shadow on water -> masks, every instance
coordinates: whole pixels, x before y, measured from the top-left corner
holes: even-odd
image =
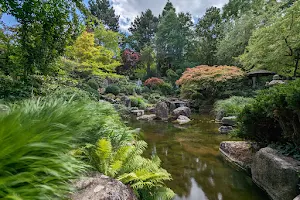
[[[155,122],[145,122],[133,120],[129,122],[129,126],[136,128],[140,128],[144,135],[144,139],[148,144],[148,149],[144,154],[149,157],[152,155],[157,154],[162,161],[162,166],[172,174],[173,180],[167,183],[168,187],[174,190],[177,195],[174,200],[266,200],[268,198],[252,181],[245,173],[232,168],[221,158],[218,150],[220,142],[226,140],[231,140],[227,136],[218,134],[217,126],[209,115],[203,115],[201,116],[194,116],[192,124],[182,127],[177,127],[170,123],[154,121]]]

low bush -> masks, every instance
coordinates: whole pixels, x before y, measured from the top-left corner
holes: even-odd
[[[239,117],[240,124],[239,127],[239,136],[249,139],[253,139],[261,143],[266,144],[273,142],[289,142],[293,144],[300,145],[300,78],[287,84],[277,86],[260,92],[252,103],[246,106]]]
[[[236,96],[233,96],[228,99],[222,100],[218,100],[214,105],[214,112],[217,113],[223,112],[223,115],[226,116],[238,116],[243,110],[246,105],[250,104],[253,100],[253,98],[248,98]]]
[[[87,85],[89,85],[92,89],[97,90],[98,90],[99,86],[99,84],[97,83],[95,79],[89,79],[87,83]]]
[[[165,99],[166,98],[157,93],[151,93],[148,98],[149,103],[154,104],[155,104],[160,101]]]
[[[161,92],[161,94],[166,95],[174,94],[174,91],[172,85],[168,83],[164,82],[163,84],[157,85],[158,86],[154,87],[154,90],[159,90],[157,91]]]
[[[209,66],[203,65],[193,68],[187,68],[180,79],[176,81],[176,84],[181,87],[180,89],[182,98],[185,98],[193,100],[198,103],[194,106],[200,106],[202,101],[212,101],[216,99],[223,98],[228,98],[234,93],[229,93],[229,91],[237,91],[241,90],[245,88],[244,79],[244,73],[240,68],[232,66]],[[227,91],[228,95],[224,95]]]
[[[116,85],[109,85],[108,87],[107,85],[105,92],[106,94],[110,93],[116,95],[118,95],[120,92],[120,88]]]
[[[142,97],[140,96],[130,96],[131,104],[132,107],[137,107],[143,109],[145,109],[147,106],[146,100]]]
[[[144,83],[144,85],[152,89],[154,89],[155,87],[159,87],[158,86],[163,84],[165,82],[161,79],[156,77],[154,77],[147,79]]]

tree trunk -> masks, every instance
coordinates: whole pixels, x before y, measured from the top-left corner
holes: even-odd
[[[300,57],[299,52],[296,59],[296,62],[294,72],[294,77],[296,77],[299,64],[299,61]]]
[[[149,78],[151,71],[151,67],[150,69],[151,65],[149,61],[147,64],[147,74]]]

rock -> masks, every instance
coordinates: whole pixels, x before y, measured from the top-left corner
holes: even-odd
[[[146,108],[146,111],[150,113],[155,113],[155,107],[150,107]]]
[[[292,200],[300,200],[300,195],[299,195]]]
[[[174,102],[170,102],[169,108],[171,113],[172,112],[177,108],[175,103]]]
[[[221,142],[219,150],[220,150],[222,156],[228,161],[232,164],[249,173],[251,172],[251,167],[255,153],[256,149],[252,147],[256,146],[254,145],[256,144],[248,142],[244,141],[224,141],[226,142]]]
[[[156,115],[155,114],[151,114],[149,115],[145,115],[138,117],[137,116],[137,120],[141,120],[152,121],[156,118]]]
[[[127,107],[130,108],[131,106],[131,101],[129,97],[127,96],[122,96],[121,99],[122,103]]]
[[[233,127],[231,126],[222,126],[218,129],[221,134],[226,134],[230,133],[233,129]]]
[[[130,112],[138,117],[145,115],[144,114],[144,110],[133,110]]]
[[[157,103],[155,108],[156,112],[156,115],[158,119],[164,120],[168,120],[168,117],[169,109],[166,103],[164,102],[160,102],[158,103]]]
[[[235,116],[230,116],[228,117],[223,117],[221,121],[222,125],[227,125],[232,126],[236,125],[237,117]]]
[[[252,178],[255,183],[260,187],[266,191],[273,200],[287,200],[292,199],[299,194],[299,187],[298,185],[299,181],[299,177],[298,172],[300,169],[300,162],[288,157],[282,155],[272,148],[267,147],[258,151],[255,156],[253,161],[251,170],[252,172]]]
[[[191,109],[187,107],[178,107],[180,108],[175,108],[177,109],[173,110],[172,115],[173,116],[176,118],[177,118],[181,115],[188,117],[192,116],[191,115]]]
[[[223,119],[224,115],[225,112],[222,110],[220,111],[218,111],[216,115],[216,119],[214,119],[218,122],[219,122]]]
[[[191,121],[188,117],[181,115],[177,118],[177,120],[176,121],[181,125],[189,123]]]
[[[271,82],[267,82],[266,85],[267,86],[271,87],[272,86],[281,84],[285,84],[285,81],[279,80],[272,80]]]
[[[281,77],[277,74],[273,76],[273,80],[281,80]]]
[[[123,183],[119,181],[103,175],[97,173],[95,176],[82,178],[81,180],[76,181],[74,185],[77,191],[73,194],[71,195],[71,199],[74,200],[137,200],[137,198],[134,194],[133,190],[128,186],[124,185]]]

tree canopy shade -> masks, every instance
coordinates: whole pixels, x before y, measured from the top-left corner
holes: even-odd
[[[117,16],[113,7],[111,6],[109,1],[107,0],[89,0],[89,6],[91,14],[98,18],[107,28],[113,31],[118,31],[119,29],[119,17],[121,16]]]
[[[292,74],[296,77],[299,65],[300,55],[300,34],[299,36],[300,28],[300,2],[295,2],[294,5],[287,9],[282,13],[274,17],[272,23],[269,25],[256,30],[250,39],[249,45],[246,50],[244,54],[240,56],[240,59],[246,69],[254,68],[259,69],[265,69],[288,75]]]

